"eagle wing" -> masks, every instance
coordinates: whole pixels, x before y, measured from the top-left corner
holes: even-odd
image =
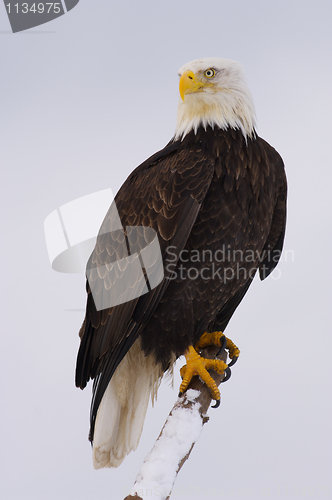
[[[124,228],[142,226],[153,229],[157,233],[162,257],[170,245],[178,255],[184,247],[210,184],[214,171],[214,165],[209,154],[198,147],[186,148],[179,142],[175,143],[171,143],[134,170],[120,189],[115,199],[115,205]],[[76,369],[76,386],[84,388],[90,378],[94,378],[93,395],[91,410],[91,424],[90,439],[93,439],[94,422],[101,399],[116,368],[137,338],[159,303],[169,283],[167,269],[160,284],[148,293],[119,305],[98,311],[92,296],[90,286],[87,280],[87,301],[86,316],[80,332],[81,340]],[[106,216],[97,239],[96,245],[87,266],[99,272],[98,286],[108,289],[114,286],[114,271],[111,279],[109,270],[115,266],[115,282],[124,280],[125,269],[117,268],[117,262],[123,258],[123,239],[124,231],[111,231],[115,211],[113,205]],[[142,228],[137,237],[143,241],[137,242],[141,248],[149,242],[148,232]]]
[[[269,181],[274,183],[278,188],[276,200],[274,208],[270,231],[262,252],[262,261],[259,267],[260,280],[264,280],[272,272],[279,262],[283,246],[285,234],[287,206],[287,183],[283,160],[274,148],[270,146],[267,142],[260,138],[262,146],[265,149],[268,161],[271,166],[271,174]]]
[[[284,241],[286,223],[287,201],[287,183],[283,160],[277,151],[263,139],[257,136],[256,145],[256,153],[259,151],[259,155],[256,154],[256,160],[259,158],[261,162],[258,166],[258,171],[263,170],[262,165],[262,161],[268,168],[268,174],[265,178],[265,182],[273,185],[276,189],[275,203],[273,209],[272,220],[267,239],[263,248],[259,266],[259,271],[260,279],[263,280],[272,272],[279,262]],[[233,314],[242,300],[253,281],[254,274],[245,281],[241,287],[221,308],[213,324],[213,328],[216,330],[224,331],[230,320]],[[269,189],[272,194],[274,189]],[[268,220],[267,216],[264,222]]]

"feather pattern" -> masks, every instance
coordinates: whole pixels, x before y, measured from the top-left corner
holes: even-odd
[[[86,316],[80,332],[81,342],[77,360],[76,386],[84,388],[90,378],[94,379],[91,417],[90,440],[94,442],[94,466],[114,466],[121,462],[125,454],[137,445],[148,399],[161,375],[205,330],[224,329],[249,287],[258,267],[262,278],[276,266],[278,258],[271,259],[282,249],[286,214],[286,181],[282,159],[272,147],[256,135],[245,138],[241,130],[214,128],[209,126],[188,133],[182,140],[174,139],[163,149],[134,170],[122,186],[114,200],[123,226],[147,226],[157,232],[164,264],[164,280],[148,293],[123,304],[101,311],[96,310],[88,282]],[[118,262],[124,255],[123,231],[115,231],[114,207],[111,207],[102,225],[95,248],[88,265],[94,271],[93,280],[98,278],[99,294],[121,280],[125,270]],[[137,381],[132,396],[124,389],[125,402],[121,401],[119,389],[124,371],[120,367],[131,363],[136,369],[128,372],[137,375],[140,366],[145,367],[137,348],[149,358],[148,367],[153,375],[143,390],[137,387],[142,382]],[[124,431],[138,402],[142,400],[133,435]],[[108,431],[103,431],[103,422],[109,412],[113,415]],[[148,243],[148,235],[143,230],[139,236],[141,248]],[[244,259],[243,251],[250,252],[252,259]],[[116,434],[123,436],[119,441],[113,441]],[[136,357],[138,365],[128,362]]]

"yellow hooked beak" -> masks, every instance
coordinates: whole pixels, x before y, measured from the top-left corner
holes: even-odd
[[[203,92],[205,87],[210,87],[214,85],[211,83],[199,81],[195,75],[192,71],[186,71],[180,76],[179,89],[180,95],[183,101],[184,101],[186,93],[187,94],[198,92]]]

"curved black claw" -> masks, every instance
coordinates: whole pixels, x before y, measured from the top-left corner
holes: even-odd
[[[218,401],[217,399],[215,405],[211,406],[211,408],[218,408],[220,405],[220,398]]]
[[[234,356],[230,362],[229,364],[228,362],[228,367],[231,367],[232,366],[237,362],[238,358],[237,356]]]
[[[183,394],[184,393],[180,392],[178,393],[178,397],[181,397]]]
[[[227,340],[225,336],[223,336],[222,339],[222,343],[220,348],[216,355],[217,356],[219,356],[222,351],[225,350],[227,342]]]
[[[231,376],[231,368],[230,370],[229,365],[225,370],[225,376],[221,382],[222,383],[226,382],[227,381],[228,381]]]

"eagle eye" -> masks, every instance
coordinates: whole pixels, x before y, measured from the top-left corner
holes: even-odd
[[[212,68],[207,69],[204,73],[204,76],[207,78],[211,78],[215,76],[215,70]]]

